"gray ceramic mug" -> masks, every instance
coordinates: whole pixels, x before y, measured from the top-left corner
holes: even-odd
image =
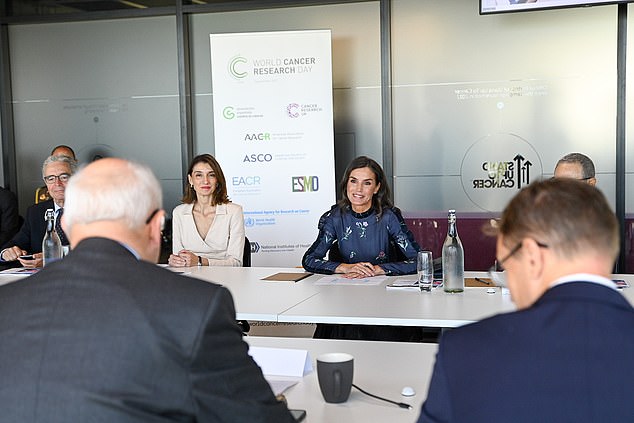
[[[352,387],[354,365],[353,356],[346,353],[327,353],[317,357],[317,371],[319,384],[321,392],[326,402],[331,403],[341,403],[347,401]]]

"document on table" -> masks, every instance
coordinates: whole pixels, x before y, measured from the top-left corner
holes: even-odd
[[[40,270],[42,269],[38,268],[25,268],[19,267],[21,268],[12,268],[6,269],[0,272],[0,273],[4,274],[21,275],[30,275],[36,273]]]
[[[402,279],[394,282],[394,283],[386,285],[386,289],[391,290],[391,289],[400,290],[404,290],[421,291],[417,280],[408,280]]]
[[[341,276],[335,275],[331,275],[329,276],[325,276],[316,281],[314,285],[363,285],[370,286],[379,285],[383,282],[387,280],[388,276],[377,276],[364,278],[354,279],[348,279]]]
[[[279,395],[292,386],[298,383],[304,376],[312,371],[312,362],[307,350],[259,347],[250,346],[249,353],[261,369],[265,378],[271,387],[275,395]]]

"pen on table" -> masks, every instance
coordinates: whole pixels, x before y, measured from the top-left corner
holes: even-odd
[[[475,277],[477,278],[473,278],[477,281],[488,285],[492,283],[491,282],[481,278]]]

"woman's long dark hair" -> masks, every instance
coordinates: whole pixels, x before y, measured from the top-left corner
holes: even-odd
[[[347,185],[350,175],[353,170],[366,167],[372,170],[375,176],[376,183],[380,184],[377,194],[373,195],[372,204],[377,216],[377,220],[381,218],[384,208],[388,208],[393,207],[391,193],[385,173],[379,164],[372,159],[366,156],[359,156],[351,161],[346,170],[344,176],[339,183],[340,198],[338,202],[339,207],[343,209],[352,205],[347,196]]]
[[[227,193],[226,182],[225,177],[219,164],[213,156],[209,154],[202,154],[193,158],[188,169],[187,174],[188,176],[192,176],[193,168],[197,163],[205,163],[209,165],[214,172],[217,182],[217,186],[214,190],[212,196],[212,205],[224,204],[230,202]],[[197,197],[195,191],[191,185],[187,182],[185,188],[185,192],[182,201],[187,204],[190,204],[196,201]]]

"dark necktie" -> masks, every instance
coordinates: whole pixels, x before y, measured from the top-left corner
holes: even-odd
[[[62,245],[64,246],[69,244],[68,240],[61,226],[61,219],[63,212],[63,208],[59,208],[55,224],[55,229],[60,239]]]

